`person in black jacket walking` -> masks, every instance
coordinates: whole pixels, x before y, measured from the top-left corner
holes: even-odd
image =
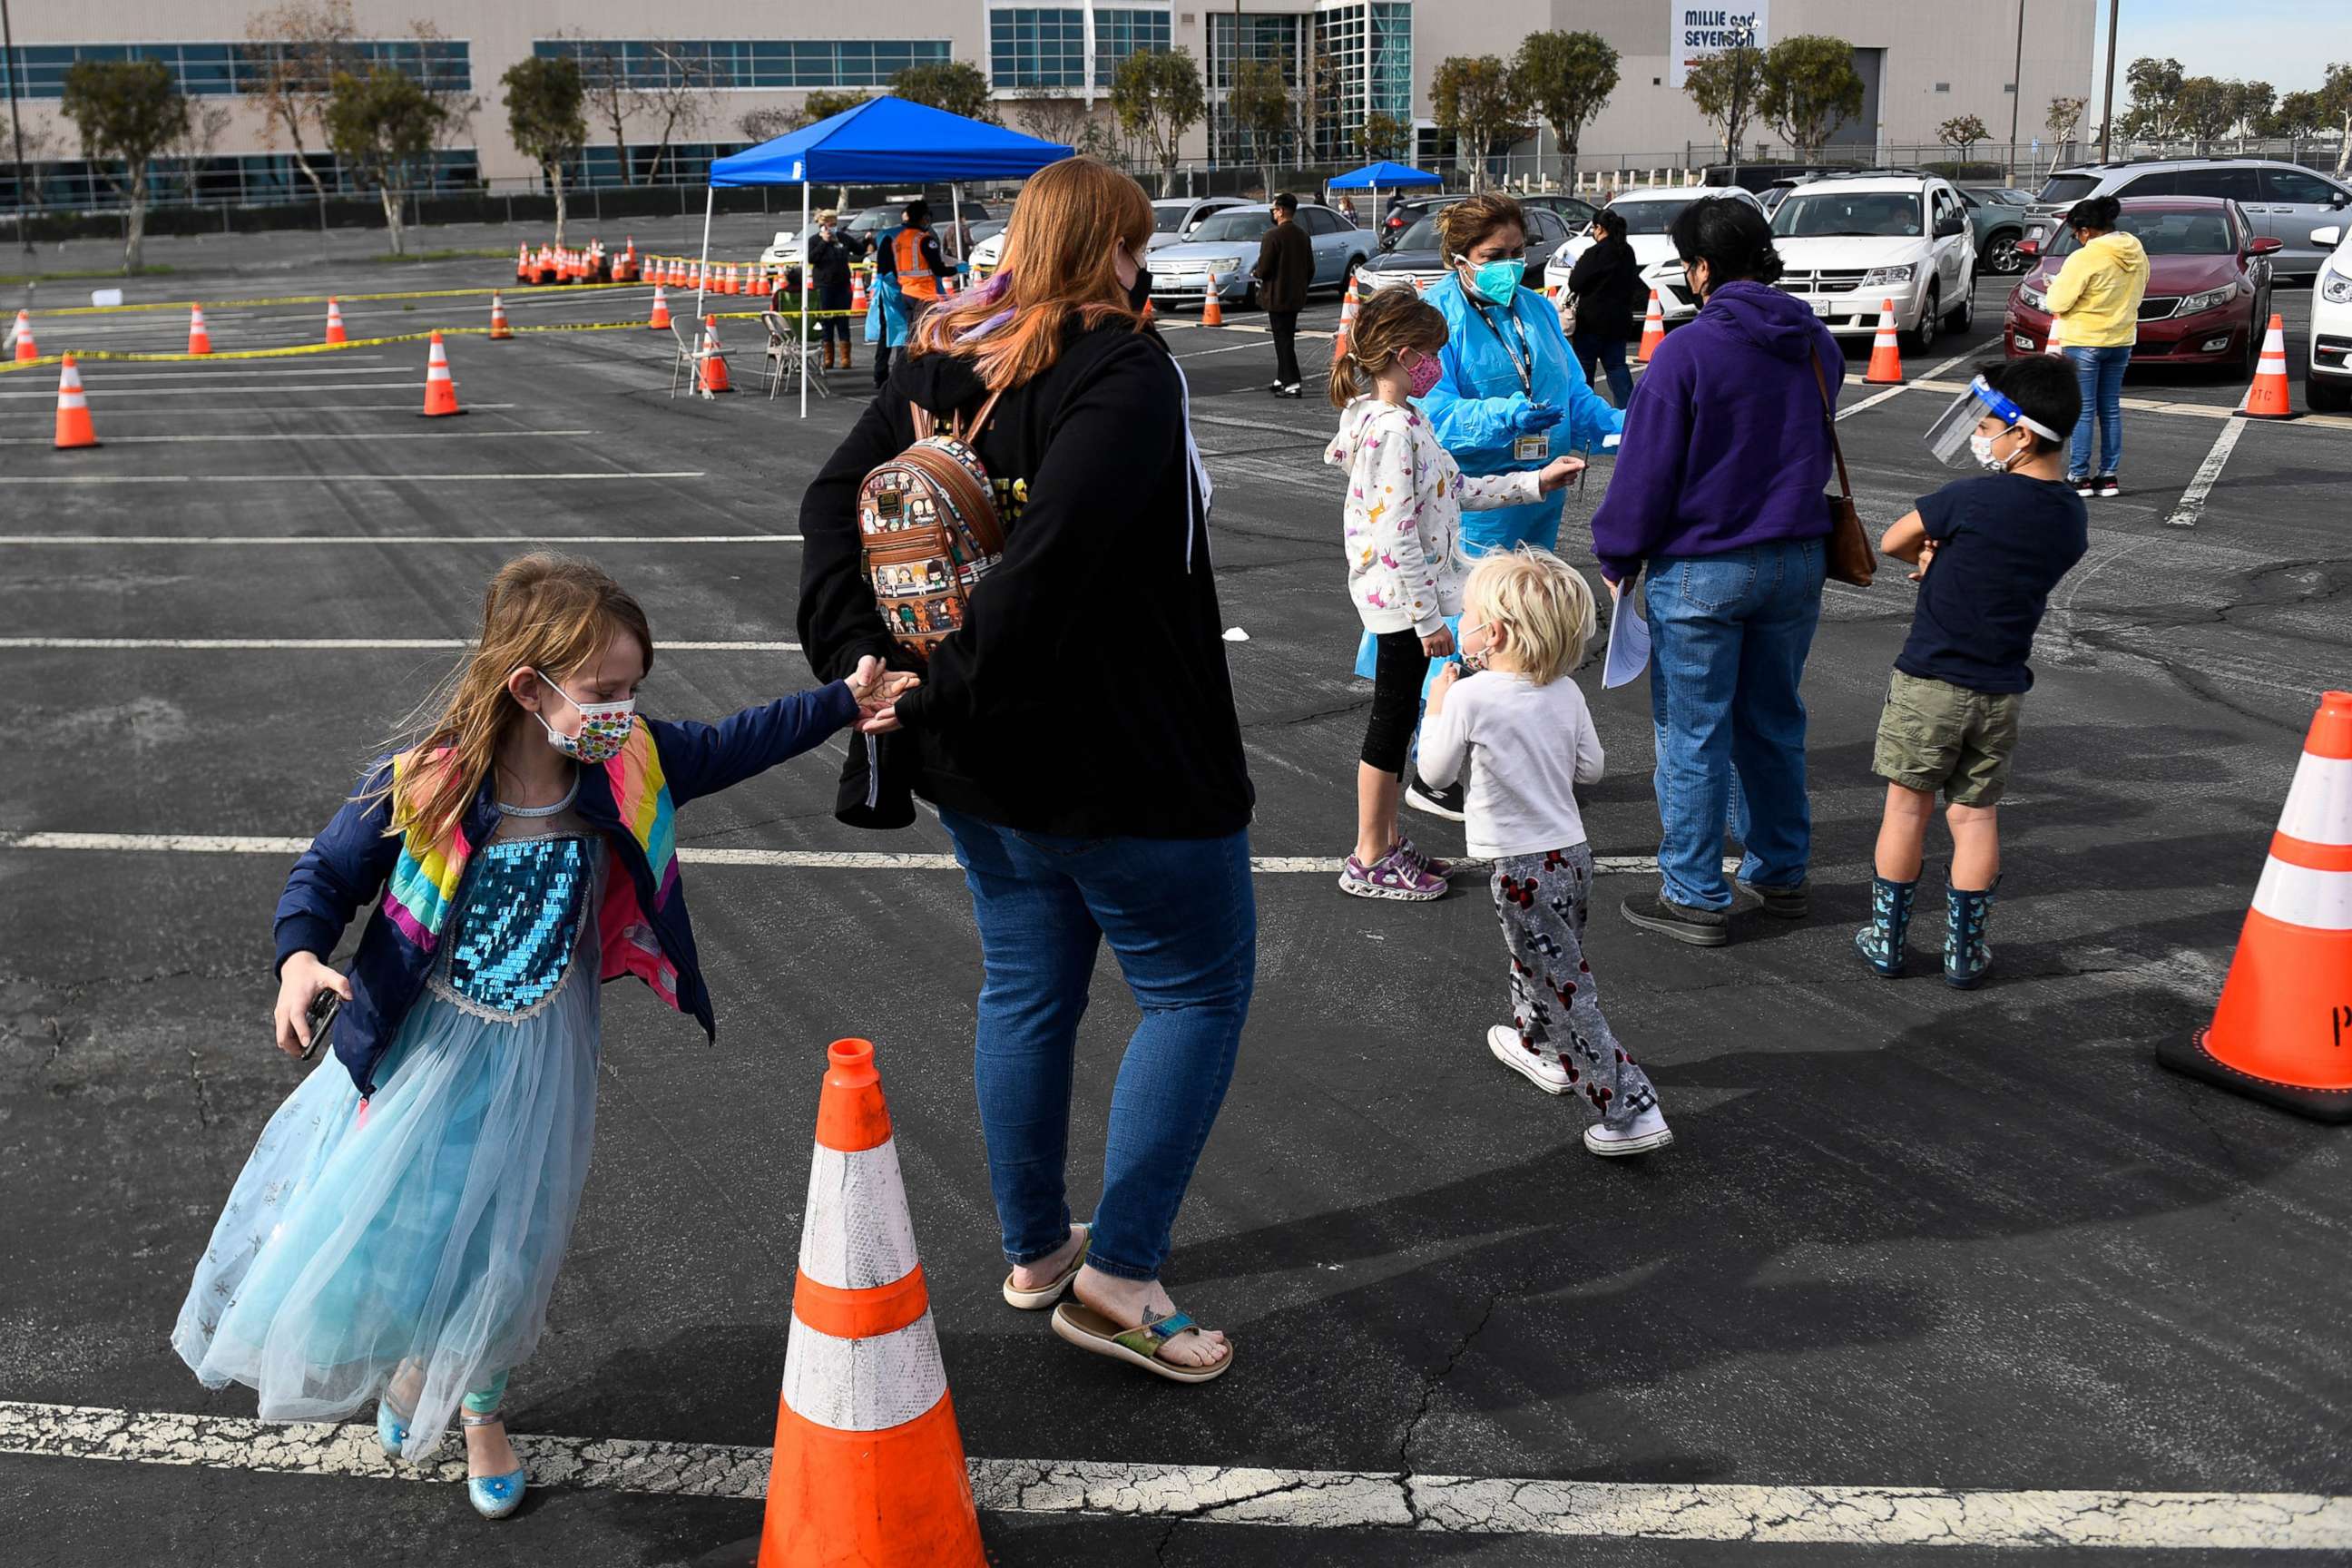
[[[974,1069],[1013,1306],[1055,1309],[1055,1331],[1068,1342],[1179,1382],[1206,1381],[1232,1364],[1223,1335],[1194,1328],[1159,1285],[1176,1215],[1230,1079],[1254,983],[1255,928],[1247,833],[1253,805],[1207,547],[1208,475],[1190,440],[1183,377],[1157,333],[1142,321],[1152,208],[1139,184],[1097,161],[1078,156],[1031,177],[1012,216],[1004,267],[988,285],[925,315],[900,366],[807,491],[799,634],[816,669],[921,668],[924,684],[866,723],[845,770],[838,816],[856,826],[899,827],[914,820],[910,791],[934,804],[967,876],[984,961]],[[913,443],[913,406],[947,420],[982,408],[994,394],[993,413],[972,438],[1004,522],[1004,552],[973,584],[964,621],[919,660],[893,639],[862,564],[856,500],[862,478]],[[1074,1052],[1099,944],[1107,938],[1142,1013],[1113,1093],[1102,1191],[1090,1226],[1072,1225],[1065,1173]],[[1092,607],[1115,596],[1121,609],[1108,636]]]
[[[1633,337],[1644,297],[1638,262],[1628,241],[1622,216],[1604,207],[1592,221],[1593,244],[1575,261],[1568,286],[1576,301],[1576,328],[1570,344],[1590,384],[1596,379],[1596,365],[1605,374],[1611,395],[1618,409],[1627,406],[1633,382],[1626,362],[1626,342]]]
[[[1274,222],[1262,239],[1260,256],[1254,270],[1277,355],[1276,378],[1267,390],[1277,395],[1297,398],[1304,395],[1295,343],[1298,314],[1306,302],[1315,271],[1312,244],[1296,221],[1297,197],[1289,193],[1276,195],[1270,205]]]
[[[806,270],[816,290],[815,307],[825,313],[820,319],[819,329],[825,353],[824,369],[835,369],[837,343],[839,368],[852,367],[851,342],[847,314],[853,300],[851,265],[866,249],[856,238],[837,227],[837,213],[828,208],[816,216],[816,230],[805,239]]]

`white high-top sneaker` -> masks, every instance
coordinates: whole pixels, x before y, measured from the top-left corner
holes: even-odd
[[[1671,1145],[1675,1139],[1661,1110],[1654,1105],[1620,1129],[1598,1122],[1587,1128],[1582,1137],[1589,1151],[1603,1157],[1631,1156],[1664,1149]]]
[[[1528,1048],[1516,1027],[1498,1025],[1490,1027],[1487,1037],[1491,1053],[1502,1063],[1515,1070],[1549,1094],[1559,1095],[1570,1092],[1571,1081],[1554,1052]]]

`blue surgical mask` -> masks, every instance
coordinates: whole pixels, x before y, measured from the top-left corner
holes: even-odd
[[[1483,298],[1496,305],[1510,305],[1527,270],[1524,259],[1500,259],[1475,266],[1473,274],[1475,290]]]

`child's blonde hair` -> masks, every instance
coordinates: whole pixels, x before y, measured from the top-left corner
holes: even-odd
[[[1530,545],[1509,552],[1487,554],[1474,569],[1465,587],[1465,621],[1484,624],[1507,637],[1509,651],[1521,670],[1537,686],[1546,685],[1574,669],[1581,662],[1597,624],[1594,598],[1582,575],[1554,553]]]
[[[1344,410],[1353,398],[1369,390],[1369,376],[1387,369],[1408,349],[1433,357],[1444,348],[1449,336],[1444,316],[1409,288],[1396,287],[1373,293],[1361,306],[1349,333],[1347,352],[1335,360],[1329,375],[1328,396],[1333,406]]]
[[[593,563],[548,552],[536,552],[512,559],[495,574],[485,592],[482,620],[469,654],[408,719],[398,749],[424,753],[445,751],[447,764],[419,775],[416,784],[394,795],[388,778],[380,794],[392,796],[391,834],[419,827],[427,840],[439,841],[459,824],[494,764],[497,748],[509,724],[522,721],[524,711],[507,691],[507,682],[516,670],[530,667],[555,682],[594,661],[615,637],[625,634],[638,641],[649,673],[655,651],[646,618],[632,595]]]

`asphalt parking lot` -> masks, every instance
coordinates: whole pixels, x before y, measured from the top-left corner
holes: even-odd
[[[2010,806],[1995,981],[1975,994],[1873,977],[1853,958],[1880,801],[1869,746],[1913,592],[1896,568],[1866,591],[1832,588],[1808,678],[1817,850],[1814,917],[1700,952],[1596,918],[1589,942],[1614,1026],[1655,1078],[1682,1142],[1665,1156],[1604,1165],[1581,1152],[1579,1119],[1486,1058],[1503,963],[1481,882],[1429,907],[1349,901],[1318,864],[1345,854],[1365,703],[1336,544],[1340,477],[1319,463],[1331,411],[1265,396],[1272,351],[1253,315],[1171,328],[1218,489],[1214,559],[1259,807],[1261,971],[1238,1075],[1180,1226],[1171,1290],[1239,1345],[1234,1373],[1202,1390],[1150,1385],[1005,1310],[967,1061],[979,963],[961,879],[938,826],[859,835],[831,818],[836,744],[686,813],[681,848],[772,852],[687,868],[721,1025],[716,1047],[636,986],[609,989],[598,1161],[541,1354],[516,1376],[509,1420],[568,1468],[499,1528],[354,1442],[257,1458],[249,1392],[197,1386],[165,1338],[226,1185],[298,1071],[268,1045],[269,912],[290,857],[471,627],[484,578],[530,542],[592,554],[639,593],[660,646],[646,710],[713,716],[807,681],[793,647],[800,493],[865,403],[866,362],[808,412],[758,395],[756,323],[727,323],[737,395],[671,399],[668,337],[635,330],[449,340],[464,419],[422,422],[423,344],[205,364],[84,363],[99,450],[50,451],[54,373],[0,374],[0,1505],[13,1563],[688,1563],[757,1529],[824,1045],[846,1033],[876,1040],[964,1438],[1002,1563],[1962,1563],[2048,1557],[2170,1564],[2352,1560],[2346,1137],[2158,1071],[2152,1048],[2208,1017],[2319,691],[2352,683],[2351,420],[2233,423],[2242,384],[2133,374],[2123,499],[2093,504],[2092,551],[2053,598]],[[203,300],[217,350],[315,341],[322,307],[236,305],[240,298],[494,286],[499,263],[267,262],[251,240],[133,294]],[[1973,334],[1940,344],[1901,392],[1848,384],[1841,427],[1866,521],[1884,525],[1943,480],[1917,436],[1997,336],[2005,282],[1985,282]],[[1599,855],[1654,852],[1647,697],[1586,673],[1610,767],[1585,810]],[[1131,1006],[1109,984],[1086,1024],[1073,1162],[1081,1195]],[[183,313],[36,316],[43,352],[179,348]],[[483,299],[347,301],[355,339],[482,323]],[[518,325],[641,318],[646,294],[509,290]],[[2307,290],[2281,289],[2297,405]],[[1562,535],[1581,564],[1602,461]],[[2188,493],[2227,431],[2232,444],[2201,502]],[[1459,852],[1460,828],[1421,820],[1426,847]]]

